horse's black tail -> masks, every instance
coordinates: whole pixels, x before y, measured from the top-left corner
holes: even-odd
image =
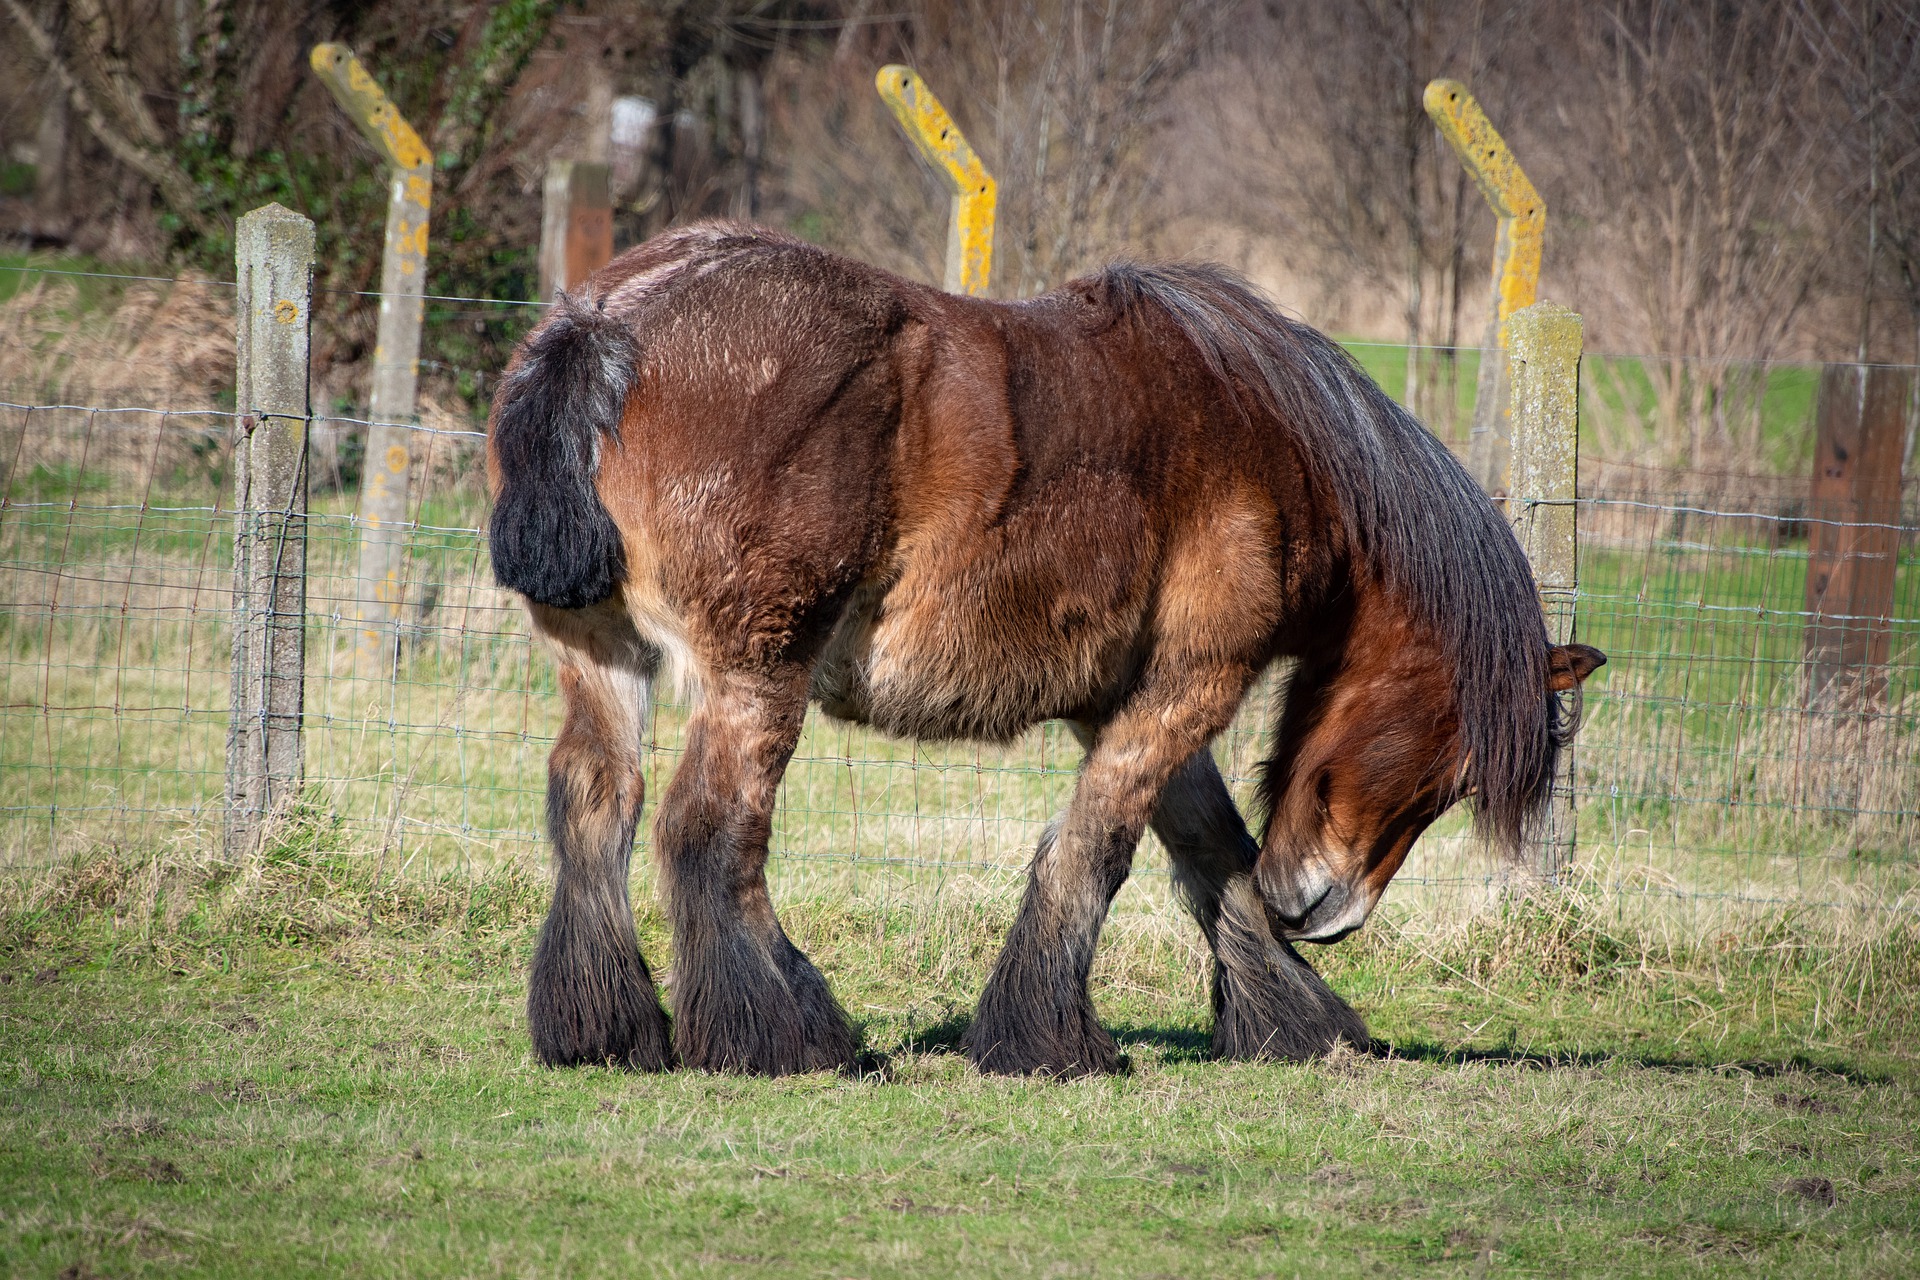
[[[1122,305],[1149,299],[1178,326],[1247,411],[1274,422],[1291,437],[1336,495],[1346,538],[1357,559],[1406,598],[1440,642],[1451,661],[1465,752],[1461,792],[1470,795],[1479,831],[1497,846],[1517,851],[1548,797],[1562,732],[1560,707],[1548,696],[1549,646],[1530,567],[1504,518],[1448,449],[1370,379],[1336,343],[1311,327],[1284,317],[1246,282],[1223,268],[1209,266],[1111,267],[1104,279]]]
[[[637,376],[637,349],[630,331],[614,317],[562,295],[553,315],[522,342],[518,360],[496,391],[489,433],[497,487],[489,531],[490,552],[497,582],[540,604],[576,610],[605,600],[625,578],[627,566],[620,533],[594,487],[603,439],[618,442],[619,423]]]

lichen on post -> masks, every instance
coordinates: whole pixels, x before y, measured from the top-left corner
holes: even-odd
[[[997,186],[941,102],[911,68],[895,64],[883,67],[876,76],[876,87],[906,136],[946,183],[952,198],[943,288],[974,296],[987,294],[991,272]]]
[[[315,249],[314,223],[275,203],[244,215],[236,226],[236,399],[232,459],[234,520],[232,680],[227,750],[226,845],[231,856],[251,854],[270,818],[296,796],[303,779],[304,646],[307,548],[310,298]]]
[[[368,140],[392,167],[383,259],[368,444],[358,517],[363,531],[357,573],[357,628],[355,667],[360,675],[379,679],[389,675],[397,646],[397,622],[403,601],[404,528],[407,516],[434,160],[427,147],[350,50],[339,44],[320,44],[311,51],[311,67]]]
[[[1535,302],[1543,252],[1546,205],[1511,151],[1471,94],[1458,81],[1439,79],[1429,83],[1423,98],[1425,109],[1479,187],[1498,220],[1492,267],[1492,308],[1483,345],[1468,463],[1481,486],[1496,496],[1508,490],[1507,390],[1505,361],[1511,316]]]
[[[1578,582],[1578,399],[1583,336],[1582,317],[1557,303],[1540,301],[1508,316],[1507,355],[1511,385],[1511,489],[1507,507],[1523,549],[1532,566],[1551,644],[1566,644],[1574,641]],[[1572,861],[1575,845],[1573,794],[1574,747],[1569,743],[1563,750],[1541,841],[1541,872],[1549,881],[1556,880]]]

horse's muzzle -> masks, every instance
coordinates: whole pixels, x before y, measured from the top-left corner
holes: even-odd
[[[1309,864],[1280,870],[1264,863],[1256,874],[1256,881],[1278,931],[1289,942],[1335,943],[1358,929],[1368,919],[1374,896],[1363,887],[1357,889],[1334,876],[1318,858]]]

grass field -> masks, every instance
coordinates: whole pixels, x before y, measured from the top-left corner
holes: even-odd
[[[348,663],[352,495],[315,494],[308,629],[307,804],[258,860],[216,860],[228,689],[230,517],[220,512],[223,419],[44,415],[0,427],[0,929],[0,1274],[118,1277],[169,1274],[1273,1276],[1380,1273],[1909,1275],[1920,1243],[1920,931],[1912,912],[1920,767],[1920,565],[1904,563],[1886,710],[1871,718],[1808,714],[1802,691],[1806,541],[1776,521],[1597,516],[1583,555],[1581,637],[1609,651],[1579,747],[1581,861],[1559,897],[1513,900],[1452,815],[1428,836],[1365,932],[1313,957],[1373,1025],[1380,1051],[1301,1066],[1207,1061],[1207,968],[1197,931],[1173,904],[1151,840],[1115,908],[1096,974],[1096,1003],[1130,1056],[1126,1075],[1066,1085],[979,1078],[956,1052],[1042,824],[1067,798],[1079,752],[1055,725],[1002,752],[893,743],[812,717],[784,789],[774,841],[777,902],[863,1029],[872,1057],[861,1076],[780,1081],[537,1070],[519,1004],[545,889],[537,827],[546,751],[560,716],[551,670],[485,572],[478,491],[456,457],[422,486],[403,657],[396,680],[357,679]],[[1588,434],[1631,450],[1653,403],[1643,369],[1590,360]],[[1761,399],[1770,464],[1804,472],[1809,377],[1781,369]],[[1217,749],[1244,799],[1271,714],[1269,685]],[[643,852],[634,883],[644,941],[657,974],[672,964]],[[685,709],[664,705],[648,759],[654,797],[675,762]],[[1360,346],[1359,358],[1396,393],[1405,353]],[[98,311],[113,283],[80,284],[71,304]]]
[[[103,857],[8,887],[0,916],[0,1271],[23,1276],[259,1275],[1048,1276],[1911,1274],[1920,1245],[1920,936],[1910,919],[1757,914],[1686,937],[1612,920],[1580,899],[1524,900],[1447,926],[1394,913],[1316,959],[1383,1041],[1378,1052],[1301,1065],[1208,1062],[1204,955],[1161,882],[1136,880],[1117,902],[1096,973],[1096,1003],[1131,1059],[1126,1075],[1069,1084],[978,1077],[954,1047],[1012,909],[1010,886],[956,878],[940,892],[786,878],[775,888],[792,934],[821,964],[873,1051],[865,1074],[779,1080],[541,1070],[530,1063],[520,1002],[543,883],[522,861],[483,875],[378,879],[321,824],[287,833],[256,862],[230,867],[186,857]],[[641,934],[657,973],[672,961],[645,871],[637,877]]]

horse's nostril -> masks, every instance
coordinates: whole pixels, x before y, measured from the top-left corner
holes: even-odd
[[[1275,915],[1284,926],[1290,930],[1304,928],[1315,912],[1327,899],[1333,888],[1330,882],[1310,888],[1293,903],[1284,906],[1270,903]]]

